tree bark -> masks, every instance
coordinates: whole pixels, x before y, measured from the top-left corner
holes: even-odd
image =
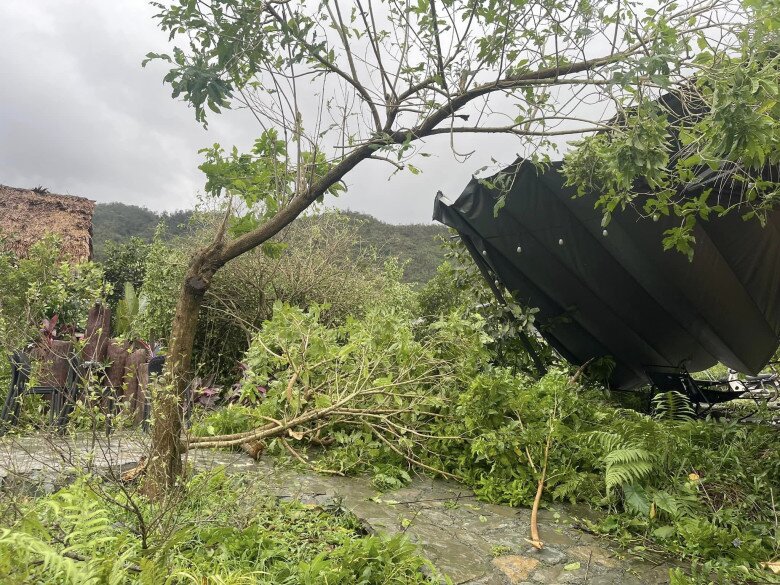
[[[212,245],[197,252],[189,264],[178,299],[172,324],[169,347],[163,375],[154,388],[149,389],[152,393],[153,424],[150,449],[143,488],[144,493],[151,498],[156,499],[161,497],[176,485],[177,480],[182,474],[182,449],[181,439],[186,391],[192,375],[191,358],[201,307],[214,273],[226,263],[221,252],[225,229],[223,225]]]

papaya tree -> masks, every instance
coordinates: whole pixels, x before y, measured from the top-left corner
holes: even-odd
[[[164,79],[203,124],[226,108],[241,108],[256,122],[258,139],[248,153],[215,145],[204,151],[207,194],[224,201],[228,212],[212,243],[193,253],[181,289],[172,325],[166,370],[171,390],[160,390],[154,405],[154,424],[145,490],[154,497],[173,485],[181,471],[181,403],[191,371],[191,354],[202,301],[215,273],[229,261],[260,246],[273,253],[272,237],[316,203],[344,189],[344,178],[359,166],[388,164],[387,171],[419,173],[418,160],[436,140],[467,160],[469,134],[503,134],[516,138],[518,151],[542,164],[563,140],[587,138],[571,161],[570,180],[604,187],[601,204],[607,214],[617,206],[632,204],[632,186],[639,177],[660,188],[655,208],[648,213],[679,213],[682,229],[708,212],[706,200],[693,209],[673,196],[670,187],[700,161],[715,166],[724,159],[738,159],[742,169],[758,166],[778,157],[777,42],[780,8],[777,0],[692,0],[640,2],[629,0],[213,0],[177,0],[171,3],[155,3],[159,25],[170,34],[171,52],[147,54],[147,59],[166,62],[169,70]],[[685,164],[672,156],[667,121],[655,99],[664,92],[676,92],[705,115],[691,118]],[[775,198],[769,185],[760,185],[747,196],[758,214]],[[737,123],[739,136],[718,142],[731,123]]]

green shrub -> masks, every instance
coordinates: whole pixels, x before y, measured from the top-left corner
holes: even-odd
[[[398,537],[390,539],[362,534],[356,520],[348,514],[334,515],[312,506],[280,501],[263,495],[263,488],[250,478],[238,479],[220,473],[193,477],[180,497],[166,502],[164,510],[139,496],[93,479],[85,479],[26,506],[17,520],[0,527],[0,581],[4,583],[72,584],[97,583],[174,585],[196,583],[246,583],[276,585],[312,585],[316,583],[380,585],[409,585],[435,582],[421,571],[429,566],[409,543]]]
[[[0,358],[0,397],[4,398],[11,369],[6,356],[34,340],[38,339],[42,321],[57,314],[60,328],[84,328],[89,309],[98,301],[104,299],[111,290],[104,281],[102,269],[92,262],[73,263],[62,259],[59,240],[50,235],[33,245],[24,259],[8,251],[0,249],[0,348],[3,354]]]
[[[129,283],[139,291],[144,281],[147,263],[147,257],[150,251],[150,245],[142,239],[137,237],[131,237],[125,242],[118,243],[110,240],[105,243],[105,249],[101,263],[105,275],[105,279],[112,287],[112,292],[108,300],[112,305],[122,300],[125,284]]]
[[[414,294],[410,286],[401,282],[404,269],[392,260],[380,263],[373,249],[359,246],[356,226],[348,218],[336,213],[326,213],[311,221],[292,224],[273,241],[233,260],[216,273],[203,304],[195,346],[194,361],[203,377],[215,378],[220,384],[229,384],[238,379],[240,373],[237,367],[254,333],[271,314],[274,303],[279,301],[305,308],[315,304],[320,305],[323,319],[329,323],[343,322],[348,316],[360,316],[369,307],[380,305],[403,307],[410,311],[415,304]],[[138,293],[145,298],[147,308],[139,322],[142,336],[154,340],[167,338],[187,262],[193,249],[204,244],[213,236],[215,215],[202,213],[197,224],[201,227],[192,235],[165,244],[160,233],[148,251],[143,286]]]
[[[194,436],[212,436],[226,434],[233,434],[248,431],[263,423],[259,409],[235,404],[230,404],[222,408],[198,414],[192,424],[191,431]]]
[[[143,284],[138,294],[144,299],[145,309],[138,317],[136,327],[138,333],[142,339],[150,342],[164,340],[169,336],[170,329],[188,261],[189,254],[164,242],[162,230],[158,230],[154,240],[150,246],[146,258]]]

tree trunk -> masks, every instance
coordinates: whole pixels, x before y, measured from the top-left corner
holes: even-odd
[[[151,498],[159,498],[175,485],[182,471],[182,448],[181,441],[183,414],[187,387],[192,376],[191,359],[201,306],[214,274],[224,263],[221,253],[222,235],[220,234],[212,245],[196,253],[189,265],[176,307],[170,335],[170,342],[163,376],[152,391],[153,424],[150,449],[143,488],[144,493]]]
[[[311,185],[302,193],[298,194],[276,214],[255,229],[226,244],[225,235],[232,208],[229,203],[225,217],[212,244],[196,253],[189,265],[175,310],[168,356],[166,360],[165,372],[152,395],[153,427],[150,450],[143,490],[149,498],[159,498],[175,484],[182,471],[181,455],[182,407],[191,373],[191,358],[201,305],[215,272],[229,261],[261,245],[293,221],[360,162],[370,157],[374,150],[372,143],[359,147]],[[405,134],[393,139],[400,144],[405,138]]]

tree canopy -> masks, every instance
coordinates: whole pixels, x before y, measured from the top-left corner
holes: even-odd
[[[249,211],[234,222],[235,234],[245,233],[285,210],[274,223],[284,223],[327,193],[338,194],[343,176],[362,161],[374,158],[415,174],[414,156],[426,156],[420,141],[444,134],[454,152],[461,155],[460,133],[503,133],[518,138],[518,151],[542,163],[560,146],[560,138],[590,136],[566,159],[570,181],[603,190],[605,221],[616,207],[635,203],[634,185],[639,178],[659,190],[656,198],[642,202],[648,215],[673,213],[681,217],[680,230],[668,234],[669,244],[687,250],[694,221],[747,204],[759,216],[778,199],[776,181],[755,179],[758,170],[780,159],[777,95],[780,7],[775,0],[696,0],[659,2],[519,0],[506,1],[444,0],[329,1],[179,0],[169,5],[157,3],[159,23],[176,45],[169,54],[150,53],[147,59],[163,59],[171,64],[165,79],[177,96],[192,104],[197,119],[206,124],[209,113],[239,107],[248,109],[258,123],[260,137],[248,154],[215,146],[205,150],[209,192],[241,197]],[[728,162],[730,180],[744,182],[742,197],[728,205],[702,198],[693,201],[678,197],[678,185],[690,179],[697,165],[720,169]],[[679,119],[674,130],[656,97],[674,91],[690,114]],[[242,250],[251,238],[239,239],[234,245]],[[683,157],[673,150],[682,143]]]
[[[228,262],[259,246],[274,252],[268,240],[318,202],[345,189],[344,177],[359,165],[387,163],[399,171],[420,172],[415,163],[429,140],[440,135],[458,157],[469,158],[459,138],[462,134],[507,134],[518,138],[518,150],[543,165],[563,137],[586,139],[568,160],[569,181],[603,190],[601,201],[606,223],[615,207],[638,203],[635,184],[650,184],[658,193],[648,211],[680,215],[680,226],[668,232],[666,246],[689,251],[696,217],[743,207],[701,199],[691,205],[678,188],[701,164],[730,171],[730,177],[756,187],[740,190],[739,199],[759,215],[777,199],[775,182],[764,177],[763,166],[778,160],[778,76],[779,0],[682,0],[646,4],[625,0],[581,0],[571,3],[548,0],[320,0],[178,0],[170,4],[156,3],[160,27],[170,33],[171,53],[149,53],[146,59],[166,61],[171,67],[165,78],[176,96],[191,104],[200,123],[225,108],[244,108],[258,124],[258,138],[248,153],[216,144],[203,150],[207,194],[226,201],[227,214],[212,243],[194,253],[187,270],[173,320],[167,368],[177,392],[158,395],[147,482],[150,496],[173,484],[181,469],[181,414],[178,405],[185,393],[199,311],[214,274]],[[670,91],[679,96],[685,113],[673,129],[657,98]],[[687,146],[683,157],[676,156],[674,134]],[[723,138],[736,122],[739,134]],[[499,212],[505,195],[494,204]]]

